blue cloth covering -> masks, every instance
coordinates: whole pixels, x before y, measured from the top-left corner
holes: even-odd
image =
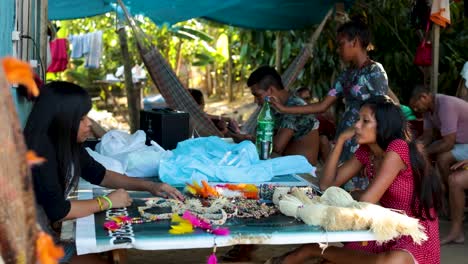
[[[248,28],[286,30],[307,28],[319,23],[328,11],[338,2],[344,2],[349,4],[352,0],[322,0],[318,1],[310,0],[259,0],[255,1],[247,0],[199,0],[195,1],[181,0],[160,0],[156,1],[144,0],[122,0],[133,15],[141,14],[147,16],[159,25],[166,23],[170,24],[201,17],[226,24]],[[86,1],[68,0],[48,0],[49,20],[61,20],[88,17],[113,11],[116,1],[104,0],[90,0]]]
[[[189,182],[205,180],[209,182],[236,182],[248,183],[265,182],[271,180],[273,176],[297,173],[311,173],[314,168],[304,157],[298,155],[281,157],[268,160],[259,160],[255,145],[249,141],[244,141],[238,144],[230,144],[217,137],[206,137],[202,138],[190,139],[179,143],[173,153],[160,161],[159,176],[162,181],[169,184],[184,184]]]

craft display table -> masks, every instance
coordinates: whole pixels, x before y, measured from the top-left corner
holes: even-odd
[[[178,235],[169,234],[170,220],[165,220],[149,223],[128,225],[124,229],[113,232],[104,229],[103,224],[107,217],[117,214],[125,214],[131,216],[139,216],[137,207],[145,205],[143,199],[151,196],[146,192],[130,192],[134,202],[131,207],[120,209],[113,209],[76,220],[75,236],[78,255],[131,248],[143,250],[157,250],[203,248],[212,248],[215,242],[218,247],[242,244],[266,244],[273,245],[338,242],[361,241],[375,240],[374,235],[369,231],[351,231],[327,232],[319,227],[313,226],[308,226],[296,219],[279,214],[273,215],[267,218],[256,219],[248,218],[237,218],[229,219],[223,227],[228,227],[231,235],[225,236],[215,236],[200,230],[190,234]],[[79,184],[78,193],[78,199],[90,199],[107,193],[109,190],[88,183],[82,180]],[[306,186],[311,184],[298,175],[276,176],[271,183],[285,186]]]

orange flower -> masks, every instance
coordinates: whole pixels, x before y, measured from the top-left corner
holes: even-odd
[[[206,181],[202,180],[203,190],[203,192],[202,197],[206,198],[211,196],[212,197],[218,197],[219,195],[215,188],[211,187]]]
[[[38,263],[43,264],[54,264],[58,263],[60,259],[64,256],[64,252],[62,247],[55,245],[52,239],[49,235],[44,232],[39,232],[38,237],[36,241],[36,249],[37,259]]]
[[[6,57],[2,59],[2,63],[7,80],[11,84],[19,84],[23,85],[27,88],[28,92],[32,94],[35,98],[39,95],[39,91],[37,86],[33,78],[33,73],[32,69],[28,63],[21,61],[11,57]]]
[[[202,180],[202,188],[197,182],[193,182],[193,185],[188,183],[187,184],[187,190],[194,195],[198,195],[204,198],[213,197],[217,197],[220,195],[219,194],[214,187],[211,187],[206,181]]]
[[[46,159],[42,157],[37,156],[37,154],[32,150],[28,150],[26,154],[26,160],[29,167],[31,167],[35,165],[38,165],[46,161]]]

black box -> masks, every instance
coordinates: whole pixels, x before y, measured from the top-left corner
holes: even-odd
[[[150,139],[155,141],[162,147],[167,150],[175,149],[178,142],[185,140],[189,138],[189,113],[177,111],[167,108],[161,108],[163,109],[141,110],[140,113],[140,129],[144,131],[147,135],[147,146]]]

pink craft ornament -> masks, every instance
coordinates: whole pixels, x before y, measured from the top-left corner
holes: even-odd
[[[218,262],[217,263],[217,258],[215,252],[213,252],[209,257],[207,263],[208,264],[217,264]]]
[[[215,241],[212,254],[210,255],[208,259],[207,264],[215,264],[219,263],[217,261],[216,253],[217,245]]]
[[[120,225],[113,221],[106,221],[104,224],[104,226],[107,230],[114,231],[119,229],[120,227]]]
[[[188,220],[194,227],[198,227],[207,230],[205,229],[210,229],[212,228],[211,224],[198,218],[198,217],[194,215],[187,210],[188,211],[185,211],[182,217],[184,219]]]
[[[217,228],[213,230],[212,229],[212,233],[215,235],[221,236],[225,236],[230,234],[230,230],[226,228]]]

